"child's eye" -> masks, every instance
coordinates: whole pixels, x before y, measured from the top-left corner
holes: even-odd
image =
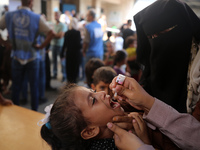
[[[93,98],[92,101],[92,105],[94,105],[96,101],[96,98]]]

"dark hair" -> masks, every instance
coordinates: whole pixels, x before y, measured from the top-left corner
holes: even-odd
[[[30,4],[31,0],[21,0],[22,6],[28,6]]]
[[[105,83],[109,83],[107,84],[111,83],[114,77],[118,75],[117,74],[114,69],[108,66],[104,66],[106,67],[101,67],[97,69],[96,70],[94,73],[93,82],[95,86],[101,81],[103,81]]]
[[[91,87],[91,85],[93,82],[93,75],[95,70],[100,67],[104,66],[104,64],[102,60],[98,58],[92,58],[86,63],[85,67],[86,81],[88,86]]]
[[[90,9],[89,10],[89,15],[93,17],[94,19],[96,16],[96,14],[94,9],[92,8]]]
[[[127,24],[133,23],[131,22],[133,21],[129,19],[128,21],[127,19]]]
[[[114,58],[114,65],[115,65],[120,62],[122,62],[125,58],[126,60],[127,54],[125,50],[120,50],[116,52]]]
[[[110,31],[107,32],[107,36],[109,39],[112,35],[112,32]]]
[[[129,45],[134,43],[135,39],[133,36],[128,36],[125,41],[127,46],[129,47]]]
[[[51,129],[48,129],[45,124],[42,126],[41,131],[41,135],[44,140],[52,147],[52,150],[85,150],[87,146],[88,142],[82,138],[80,132],[85,128],[86,128],[89,123],[89,122],[85,120],[82,114],[82,113],[75,104],[73,100],[74,96],[73,92],[75,88],[80,87],[75,84],[69,84],[64,88],[62,93],[59,96],[53,105],[50,115],[49,122],[51,126]]]

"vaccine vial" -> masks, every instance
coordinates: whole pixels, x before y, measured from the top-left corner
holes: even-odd
[[[119,74],[116,80],[117,83],[121,85],[122,85],[125,79],[125,76],[121,74]],[[115,92],[114,97],[116,97],[117,96],[117,92]]]

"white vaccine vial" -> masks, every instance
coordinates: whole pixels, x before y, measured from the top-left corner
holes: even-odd
[[[117,83],[121,85],[122,85],[125,79],[125,76],[121,74],[119,74],[116,80]],[[116,97],[117,96],[117,92],[115,92],[114,97]]]

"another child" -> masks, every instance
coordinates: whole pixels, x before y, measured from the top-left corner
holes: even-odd
[[[112,99],[113,95],[112,90],[110,90],[109,86],[115,76],[117,76],[117,75],[116,71],[112,68],[108,66],[104,66],[99,68],[94,72],[93,79],[93,84],[92,82],[91,87],[94,91],[98,92],[103,91],[107,94],[111,96]],[[136,112],[134,111],[138,112],[139,111],[135,109],[127,103],[123,101],[120,101],[120,104],[126,112]]]
[[[108,52],[104,53],[104,64],[107,66],[113,67],[114,63],[114,59],[115,53],[114,46],[112,42],[108,42],[106,43],[107,51]]]
[[[97,58],[92,58],[86,63],[85,68],[86,81],[88,86],[89,87],[91,88],[91,84],[93,83],[93,75],[95,70],[100,67],[104,66],[104,63],[101,59]]]
[[[97,69],[94,73],[93,78],[93,83],[91,84],[91,88],[97,92],[104,91],[106,92],[106,94],[110,95],[112,98],[113,94],[111,90],[110,91],[109,85],[112,81],[115,76],[117,76],[117,74],[113,68],[106,66],[105,67],[101,67]]]
[[[127,37],[126,41],[126,45],[128,46],[126,50],[126,51],[128,55],[128,60],[127,58],[128,64],[127,62],[129,69],[130,67],[130,71],[131,77],[135,78],[138,82],[139,79],[140,67],[138,63],[136,61],[136,56],[137,58],[136,51],[136,41],[134,37],[132,36],[128,36],[130,37]]]
[[[129,74],[126,70],[127,59],[127,55],[126,51],[122,50],[118,51],[117,51],[114,58],[114,68],[113,66],[114,70],[118,73],[116,74],[122,74],[128,76],[130,76],[130,72]]]

